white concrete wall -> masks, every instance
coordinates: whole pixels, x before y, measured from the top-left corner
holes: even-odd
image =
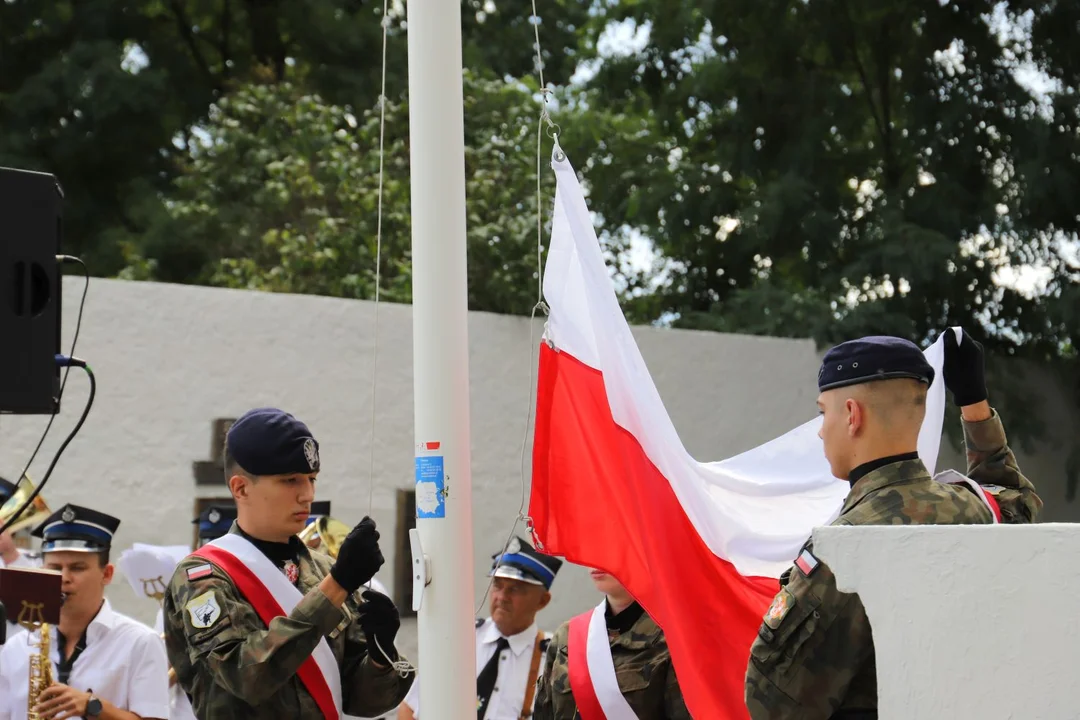
[[[997,720],[1070,720],[1080,716],[1074,672],[1080,664],[1080,581],[1075,570],[1080,566],[1080,524],[1042,524],[1025,526],[831,527],[814,530],[815,553],[836,573],[839,590],[859,593],[867,611],[875,639],[880,720]]]
[[[368,511],[368,458],[374,457],[373,515],[384,532],[387,564],[380,577],[391,584],[395,557],[395,492],[413,486],[413,416],[411,307],[387,304],[381,305],[376,431],[370,444],[373,303],[326,298],[96,279],[92,280],[76,355],[89,360],[99,380],[97,400],[84,428],[67,449],[43,494],[55,508],[68,501],[108,511],[122,519],[116,553],[137,541],[164,544],[190,543],[194,498],[208,490],[194,486],[192,462],[209,459],[212,419],[237,416],[254,405],[278,405],[306,420],[321,443],[323,464],[318,497],[332,500],[334,516],[355,523]],[[634,333],[686,448],[701,460],[721,459],[768,440],[813,417],[818,354],[810,341],[640,328]],[[472,312],[469,319],[471,378],[472,456],[476,569],[486,570],[514,520],[522,497],[520,453],[529,396],[529,319]],[[14,478],[29,456],[48,420],[47,416],[0,416],[0,474]],[[1020,456],[1049,503],[1048,518],[1080,519],[1080,504],[1064,505],[1063,454],[1049,446],[1035,458]],[[553,587],[554,600],[539,618],[548,629],[596,604],[596,596],[584,570],[566,566]],[[62,411],[30,472],[37,481],[77,417],[86,398],[86,378],[72,372]],[[109,598],[122,610],[150,623],[156,609],[119,579]],[[74,330],[81,279],[65,279],[64,338],[66,347]],[[1076,410],[1062,414],[1057,425],[1064,438],[1080,436]],[[474,579],[478,602],[488,582],[479,576]],[[538,345],[543,325],[537,319],[532,340]],[[413,648],[407,627],[403,632],[403,650]],[[525,459],[526,478],[531,466],[531,449]]]

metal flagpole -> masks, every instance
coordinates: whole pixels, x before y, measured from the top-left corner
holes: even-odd
[[[466,226],[461,29],[460,0],[408,0],[407,15],[411,182],[414,390],[417,528],[411,533],[414,584],[413,605],[418,611],[418,681],[420,685],[420,716],[450,720],[474,720],[476,712],[474,618],[474,592],[467,313]],[[462,682],[463,671],[471,681]]]

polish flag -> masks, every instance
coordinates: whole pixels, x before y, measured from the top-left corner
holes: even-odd
[[[749,717],[744,702],[744,679],[751,645],[783,571],[790,567],[814,527],[828,524],[838,514],[849,485],[832,477],[817,436],[820,416],[761,446],[719,462],[698,462],[687,453],[675,430],[619,306],[578,180],[568,160],[558,151],[552,161],[557,180],[552,234],[543,287],[550,314],[540,354],[530,513],[543,551],[581,565],[601,569],[617,577],[664,631],[685,701],[694,717],[712,720]],[[944,412],[943,345],[939,340],[926,354],[937,371],[918,448],[932,474],[938,453]]]

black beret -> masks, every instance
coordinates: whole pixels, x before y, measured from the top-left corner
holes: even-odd
[[[929,386],[933,381],[935,373],[922,351],[914,343],[902,338],[887,336],[870,336],[842,343],[830,349],[824,357],[818,376],[819,391],[887,379],[908,378],[923,382]]]
[[[257,476],[316,472],[320,469],[319,446],[307,426],[290,414],[275,408],[257,408],[247,412],[232,425],[226,437],[227,450],[243,470]]]

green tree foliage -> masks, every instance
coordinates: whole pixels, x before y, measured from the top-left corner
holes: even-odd
[[[376,106],[380,79],[382,2],[375,0],[18,0],[0,3],[0,165],[55,172],[65,189],[65,251],[83,256],[94,274],[113,275],[139,250],[145,230],[161,220],[162,198],[172,181],[191,164],[195,129],[205,123],[211,104],[251,82],[289,82],[334,103],[364,109]],[[533,31],[527,5],[490,0],[468,0],[463,7],[463,52],[470,67],[494,77],[525,77],[534,71]],[[587,17],[587,7],[572,0],[557,0],[547,6],[551,20],[543,26],[551,71],[565,77],[575,52],[575,34]],[[388,86],[394,98],[406,87],[407,69],[404,3],[394,1],[388,25]]]
[[[868,3],[720,0],[681,4],[638,0],[610,6],[595,22],[593,38],[612,20],[652,25],[643,49],[605,61],[590,86],[591,102],[654,113],[658,128],[649,162],[626,169],[613,145],[610,164],[596,164],[593,205],[610,222],[631,224],[653,240],[670,265],[670,283],[632,306],[641,320],[673,314],[682,326],[783,335],[813,335],[824,341],[877,331],[925,340],[951,323],[969,327],[997,350],[1046,358],[1075,352],[1080,270],[1065,241],[1076,238],[1076,93],[1053,94],[1054,118],[1013,76],[1020,61],[1030,58],[1060,67],[1062,84],[1072,89],[1080,75],[1064,35],[1045,40],[1062,59],[1039,56],[1032,47],[1054,28],[1075,28],[1075,8],[1061,2],[1036,25],[1031,44],[1024,41],[1023,24],[1004,2],[930,3],[896,0]],[[1045,291],[1032,298],[995,282],[1003,270],[1026,264],[1045,267]],[[1002,17],[1013,20],[1015,34],[999,38]]]
[[[595,57],[603,31],[614,21],[648,30],[646,43],[606,59],[584,93],[590,103],[651,116],[657,128],[645,157],[626,164],[619,138],[609,138],[590,170],[594,207],[611,226],[630,226],[654,241],[667,278],[656,293],[635,293],[626,304],[637,320],[671,319],[676,326],[787,336],[811,336],[825,343],[873,333],[897,334],[925,344],[950,324],[965,327],[988,346],[992,359],[1014,356],[1059,363],[1061,378],[1079,406],[1080,218],[1075,201],[1080,180],[1080,65],[1073,40],[1080,18],[1077,3],[901,0],[810,2],[783,0],[704,0],[692,3],[626,0],[605,6],[592,23],[586,47]],[[1029,403],[1014,370],[990,366],[996,403],[1007,408],[1017,441],[1041,434],[1038,407]],[[1031,293],[1002,283],[1025,266],[1035,267],[1040,281]],[[1035,94],[1017,80],[1017,70],[1031,78],[1043,72],[1052,81]],[[1080,447],[1067,467],[1074,487],[1080,474]]]
[[[145,256],[136,258],[125,276],[189,281],[252,289],[369,298],[374,294],[378,209],[379,109],[358,113],[282,83],[242,87],[213,106],[203,143],[169,194],[168,212],[150,231]],[[536,300],[536,100],[524,85],[465,74],[466,158],[470,308],[527,314]],[[387,105],[380,291],[387,300],[407,302],[411,299],[409,173],[407,105]]]

